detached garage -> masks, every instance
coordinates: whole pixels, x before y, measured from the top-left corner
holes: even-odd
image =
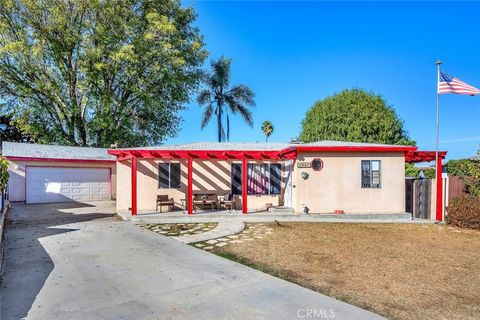
[[[100,200],[109,200],[115,198],[115,159],[106,153],[106,149],[96,148],[33,144],[2,142],[2,155],[10,161],[8,190],[9,202],[39,203],[60,202],[66,202],[73,201],[84,202]]]

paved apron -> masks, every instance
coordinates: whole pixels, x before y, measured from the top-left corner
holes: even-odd
[[[104,319],[306,319],[315,315],[317,319],[376,319],[381,318],[374,314],[214,255],[107,215],[115,210],[113,203],[97,203],[87,204],[16,205],[11,208],[9,217],[12,222],[7,227],[5,272],[1,290],[1,319]]]

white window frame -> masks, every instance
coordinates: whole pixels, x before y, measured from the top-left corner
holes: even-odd
[[[361,188],[364,189],[378,189],[382,188],[382,169],[381,160],[361,160],[361,173],[360,171],[361,179]],[[363,171],[364,173],[363,166],[364,162],[369,162],[369,185],[365,186],[363,182]],[[378,172],[378,175],[379,183],[374,185],[373,182],[373,172]],[[378,170],[374,170],[372,165],[374,162],[378,162]]]
[[[158,185],[158,189],[180,189],[181,187],[181,173],[182,167],[181,163],[177,162],[159,162],[158,165],[158,179],[157,177]],[[163,165],[168,165],[168,187],[161,186],[160,183],[160,176],[159,178],[160,172],[160,166]],[[179,186],[173,186],[172,188],[171,168],[172,163],[173,164],[178,164],[179,166]]]

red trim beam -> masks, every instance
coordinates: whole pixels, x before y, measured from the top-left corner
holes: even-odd
[[[187,194],[187,211],[190,216],[193,212],[193,160],[192,158],[188,158],[188,169]]]
[[[296,159],[297,152],[400,152],[411,153],[416,151],[418,147],[412,146],[303,146],[299,145],[290,147],[282,150],[191,150],[177,150],[145,149],[109,149],[108,153],[117,157],[118,161],[123,161],[129,159],[132,155],[138,158],[157,159],[186,159],[190,158],[204,160],[241,160],[245,158],[249,160],[281,160]]]
[[[442,166],[442,157],[438,157],[438,161],[436,164],[436,174],[438,178],[436,181],[436,221],[442,221],[443,219],[443,187]]]
[[[435,161],[436,158],[435,151],[415,151],[413,152],[408,152],[405,157],[405,162],[410,163],[426,162]],[[445,151],[439,151],[439,158],[444,159],[445,159],[447,152]]]
[[[131,160],[131,214],[132,216],[137,215],[137,158],[133,157]]]
[[[360,146],[304,146],[301,145],[297,146],[293,146],[280,151],[280,154],[286,154],[293,151],[302,152],[413,152],[417,150],[416,146]]]
[[[286,159],[287,157],[280,156],[280,151],[250,150],[233,151],[221,150],[145,150],[133,149],[135,150],[121,149],[112,149],[108,151],[108,153],[117,157],[118,161],[123,161],[129,159],[132,155],[138,158],[155,159],[186,159],[190,158],[202,160],[240,160],[244,158],[255,160],[268,160],[270,159],[275,160]]]

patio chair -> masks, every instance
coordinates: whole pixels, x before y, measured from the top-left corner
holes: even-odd
[[[162,206],[168,206],[168,211],[170,211],[170,208],[173,208],[175,204],[174,205],[174,200],[173,198],[169,198],[168,195],[157,195],[156,206],[156,210],[157,212],[160,207],[160,212],[162,212]]]
[[[195,194],[194,197],[193,203],[195,211],[196,211],[197,207],[200,206],[210,206],[212,211],[218,208],[218,198],[216,194]]]
[[[222,201],[221,199],[220,204],[224,210],[229,210],[227,211],[231,212],[231,210],[236,210],[236,196],[231,194],[226,194],[225,196],[224,194]]]

